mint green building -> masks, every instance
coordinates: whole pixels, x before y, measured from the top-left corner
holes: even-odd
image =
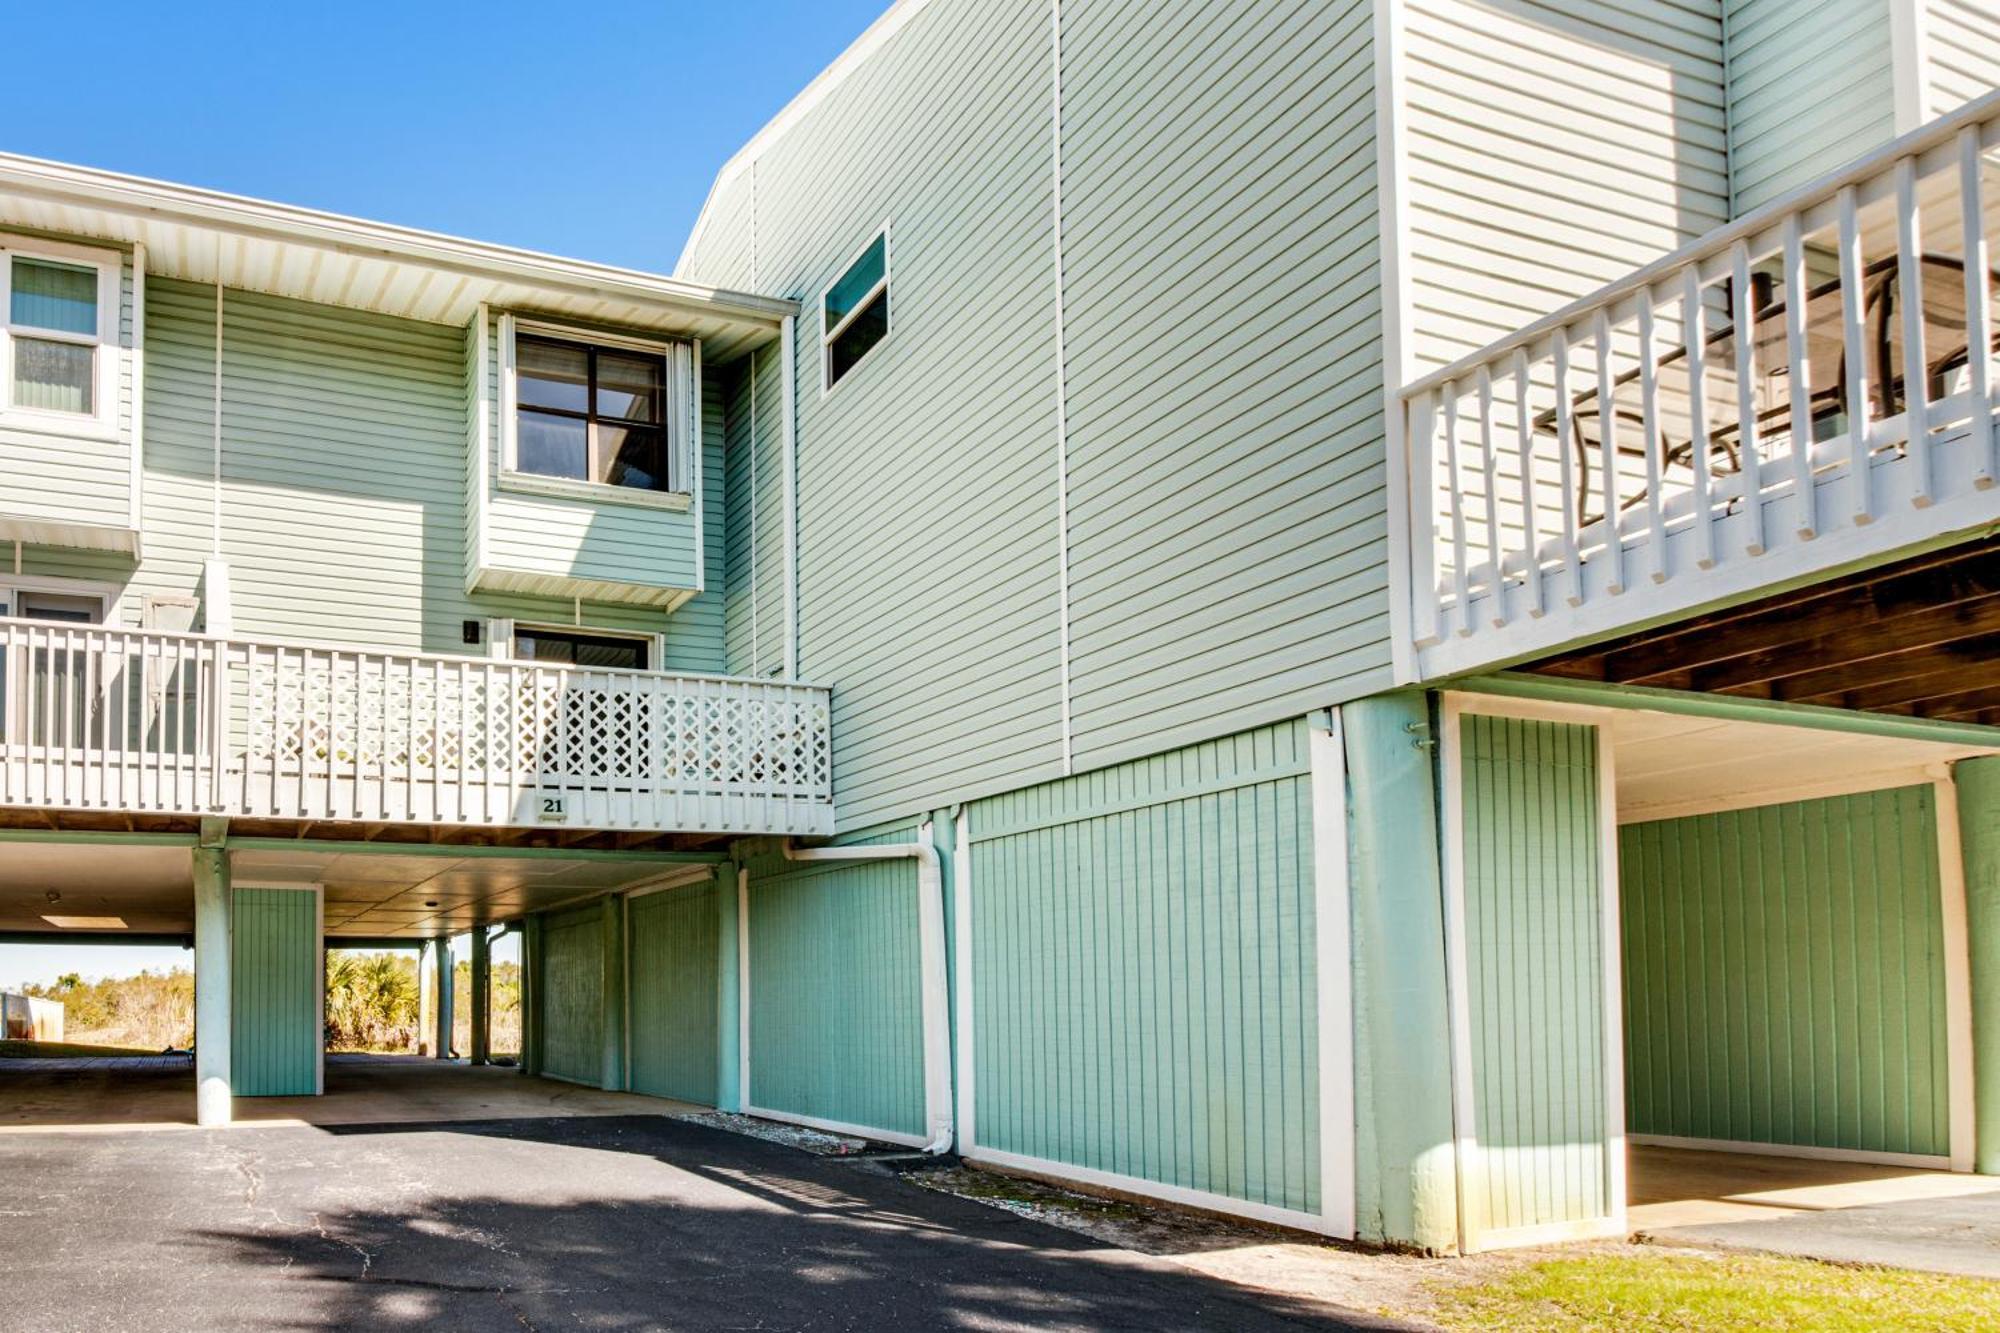
[[[901,0],[722,169],[673,276],[632,272],[64,165],[0,156],[0,654],[0,931],[187,935],[197,952],[199,1115],[224,1123],[233,1098],[321,1091],[320,974],[329,943],[430,942],[470,933],[475,974],[500,929],[524,940],[526,1073],[728,1108],[1331,1234],[1446,1253],[1625,1231],[1640,1174],[1693,1150],[2000,1172],[2000,458],[1995,418],[2000,26],[1963,0],[1794,7],[1760,0],[1464,0],[1120,6],[1100,0]]]

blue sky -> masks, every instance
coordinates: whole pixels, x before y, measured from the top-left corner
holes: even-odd
[[[889,0],[772,0],[756,5],[624,0],[570,5],[353,0],[322,5],[118,3],[90,5],[86,24],[71,5],[11,5],[7,20],[7,77],[0,81],[0,149],[176,181],[658,272],[671,269],[718,166],[876,17]]]

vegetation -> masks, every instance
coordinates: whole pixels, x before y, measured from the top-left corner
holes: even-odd
[[[326,995],[326,1038],[329,1051],[408,1052],[416,1048],[420,1019],[420,990],[417,959],[414,952],[361,953],[332,949],[327,956]]]
[[[1453,1330],[1618,1330],[1622,1333],[1660,1333],[1731,1328],[1778,1330],[1984,1330],[2000,1326],[2000,1283],[1880,1268],[1851,1267],[1766,1255],[1725,1255],[1663,1250],[1651,1253],[1583,1254],[1525,1264],[1489,1280],[1440,1291],[1434,1318]]]
[[[143,971],[134,976],[85,982],[77,973],[67,973],[48,985],[32,984],[22,987],[22,994],[58,1000],[64,1005],[64,1033],[70,1043],[94,1046],[127,1046],[148,1052],[188,1048],[193,1040],[194,1012],[193,972],[181,967],[162,972]]]

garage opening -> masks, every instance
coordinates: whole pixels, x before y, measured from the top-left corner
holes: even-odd
[[[1971,1004],[1954,764],[1993,753],[1992,748],[1893,735],[1620,708],[1448,694],[1444,710],[1454,971],[1454,1035],[1468,1248],[1714,1224],[1963,1191],[1972,1165]]]

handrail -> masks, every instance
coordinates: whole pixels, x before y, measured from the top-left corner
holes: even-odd
[[[1480,349],[1406,384],[1397,393],[1405,401],[1465,377],[1516,349],[1528,349],[1557,330],[1654,285],[1692,263],[1721,256],[1737,242],[1750,239],[1781,223],[1789,215],[1832,200],[1842,189],[1873,179],[1902,159],[1948,148],[1965,127],[1992,119],[1986,148],[2000,143],[2000,89],[1965,105],[1773,200]]]

